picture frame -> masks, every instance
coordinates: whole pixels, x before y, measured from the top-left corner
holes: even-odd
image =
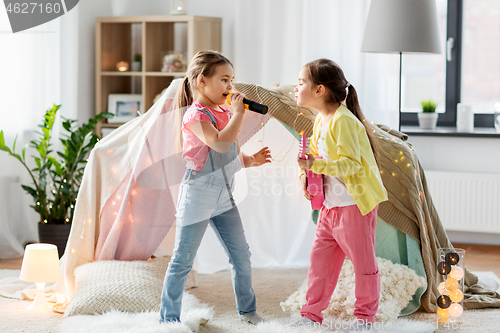
[[[108,123],[124,123],[133,119],[139,116],[138,111],[142,114],[144,113],[144,108],[141,94],[108,94],[108,112],[112,113],[116,116],[107,120]]]

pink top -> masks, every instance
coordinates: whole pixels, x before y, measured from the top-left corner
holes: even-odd
[[[221,130],[228,124],[230,117],[230,111],[219,106],[222,111],[207,107],[200,103],[195,101],[184,114],[182,125],[183,149],[183,158],[186,162],[186,168],[198,171],[202,170],[208,157],[209,147],[202,141],[191,131],[186,126],[188,123],[201,122],[212,123],[210,117],[202,112],[197,110],[197,108],[203,108],[209,111],[214,117],[217,123],[216,129]]]

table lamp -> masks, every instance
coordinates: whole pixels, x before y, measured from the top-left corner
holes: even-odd
[[[426,53],[441,53],[440,39],[438,25],[437,9],[435,0],[372,0],[370,6],[361,49],[361,52],[400,53],[399,90],[399,130],[401,126],[401,98],[402,64],[402,53],[417,53],[421,52]]]
[[[44,288],[46,283],[55,282],[62,278],[60,270],[58,251],[56,245],[40,243],[26,245],[25,251],[19,279],[29,282],[36,283],[37,289],[35,298],[32,304],[26,309],[37,311],[52,311],[53,307],[48,302],[45,296]]]

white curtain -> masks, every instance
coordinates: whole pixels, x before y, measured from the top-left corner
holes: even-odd
[[[222,17],[222,51],[234,64],[237,81],[252,82],[268,88],[272,82],[296,83],[299,70],[308,61],[323,57],[336,61],[343,69],[347,78],[358,91],[361,106],[367,118],[392,126],[397,126],[399,60],[397,55],[360,53],[360,48],[370,0],[345,1],[339,0],[188,0],[187,4],[188,14]],[[111,1],[86,0],[58,19],[24,33],[9,34],[10,27],[6,13],[0,9],[0,41],[2,48],[0,59],[4,65],[0,77],[0,92],[3,104],[0,128],[4,130],[8,144],[12,144],[15,134],[19,133],[18,151],[31,139],[46,109],[54,103],[62,104],[61,115],[86,121],[93,111],[94,35],[95,16],[111,16]],[[313,241],[309,221],[293,222],[286,213],[281,219],[275,218],[265,227],[253,221],[260,219],[257,210],[252,211],[249,201],[260,202],[261,198],[243,200],[240,204],[248,239],[253,251],[253,263],[255,267],[307,265],[309,249],[307,243]],[[33,202],[15,181],[19,176],[21,183],[29,184],[29,180],[17,161],[0,151],[0,258],[11,258],[21,256],[24,242],[37,240],[36,226],[37,216],[29,206]],[[169,3],[162,0],[150,0],[142,2],[131,2],[123,15],[169,14]],[[222,252],[220,245],[207,246],[203,243],[200,259],[201,271],[206,267],[228,267],[225,255],[220,256],[205,250],[208,246]],[[278,156],[285,148],[275,148],[283,141],[287,143],[290,137],[287,132],[273,140],[271,131],[266,130],[265,141]],[[301,197],[285,196],[279,204],[285,207],[304,208],[304,218],[308,218],[308,207]],[[287,160],[264,168],[276,171],[284,165],[296,167],[293,155]],[[295,175],[274,180],[279,188],[296,181]],[[263,230],[274,236],[271,243],[261,243],[270,239],[262,236]],[[248,169],[247,177],[259,171]],[[251,153],[250,143],[242,149]],[[271,195],[266,201],[278,203]],[[214,240],[208,233],[205,241]],[[283,248],[285,252],[277,253],[276,248]],[[275,133],[282,133],[279,125]],[[260,215],[264,212],[264,207],[260,207]]]
[[[338,0],[237,0],[233,2],[235,15],[224,17],[223,40],[223,53],[229,57],[235,66],[235,80],[259,84],[268,88],[272,82],[296,84],[299,70],[307,62],[320,58],[329,58],[338,63],[348,79],[358,91],[361,106],[367,118],[391,126],[397,126],[398,76],[399,60],[397,56],[360,53],[366,17],[369,6],[369,0],[344,1]],[[311,243],[314,237],[314,227],[310,215],[310,205],[298,189],[296,156],[299,149],[294,145],[284,160],[255,169],[244,170],[237,175],[236,197],[244,198],[239,204],[246,235],[252,254],[252,267],[308,267]],[[258,140],[264,139],[264,144],[269,146],[275,159],[280,161],[294,139],[281,124],[274,120],[265,125],[265,135],[260,132],[241,149],[249,155],[262,147]],[[198,272],[209,273],[231,267],[213,231],[209,228],[198,251]],[[191,1],[197,3],[196,10],[205,10],[201,1]]]
[[[0,94],[2,102],[0,128],[4,133],[6,144],[11,148],[17,134],[16,152],[20,153],[25,145],[39,136],[34,132],[40,129],[36,126],[41,123],[46,110],[57,104],[61,103],[60,67],[61,57],[60,38],[61,24],[60,20],[55,20],[38,27],[14,34],[12,34],[6,11],[2,8],[0,12],[0,44],[2,48],[0,55],[0,62],[2,66],[0,78]],[[22,190],[20,184],[31,184],[31,179],[26,171],[19,161],[0,151],[0,259],[16,258],[23,255],[25,243],[38,241],[37,224],[39,217],[29,205],[33,205],[33,199]],[[55,126],[55,137],[52,141],[57,148],[59,127]],[[33,160],[29,156],[36,153],[28,149],[26,155],[28,160]],[[34,167],[34,163],[29,163],[30,168]]]
[[[310,202],[303,197],[298,178],[298,166],[296,160],[298,154],[299,144],[295,137],[280,123],[272,118],[266,125],[264,129],[259,132],[242,147],[242,151],[249,155],[255,153],[264,146],[268,146],[275,161],[260,167],[244,169],[236,174],[235,198],[241,215],[246,237],[252,253],[252,268],[277,267],[307,267],[309,263],[309,255],[315,227],[312,221]],[[198,273],[211,273],[230,267],[228,260],[212,229],[208,228],[198,252]]]
[[[234,26],[233,48],[226,49],[223,43],[223,51],[230,55],[233,50],[235,55],[231,58],[235,66],[236,79],[259,84],[267,88],[271,82],[296,83],[299,70],[307,62],[320,58],[329,58],[338,63],[348,79],[358,91],[361,106],[367,118],[392,126],[397,126],[398,112],[398,80],[399,60],[398,55],[364,53],[360,52],[370,0],[345,1],[341,0],[257,0],[251,1],[235,0],[234,17],[228,18]]]

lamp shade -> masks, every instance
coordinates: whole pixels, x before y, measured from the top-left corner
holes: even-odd
[[[57,248],[57,246],[50,244],[38,243],[36,244],[30,244],[26,246],[25,252],[22,264],[21,271],[19,278],[24,281],[36,283],[46,283],[58,281],[62,278],[60,270],[59,259]]]
[[[438,27],[437,9],[435,0],[372,0],[370,6],[361,49],[362,52],[401,53],[402,52],[418,52],[441,53],[440,37]]]

